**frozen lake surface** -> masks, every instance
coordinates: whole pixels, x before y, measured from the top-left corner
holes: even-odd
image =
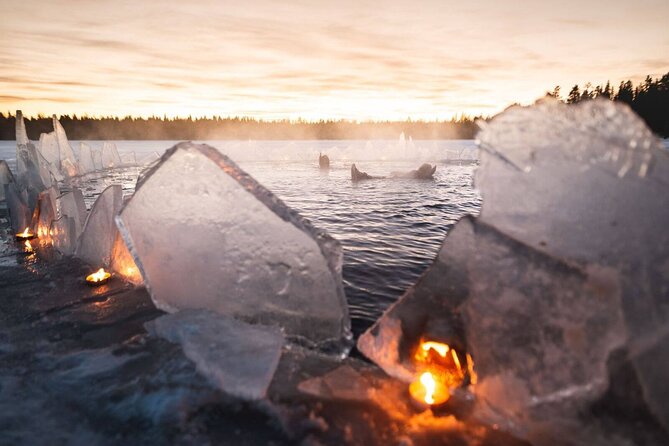
[[[471,185],[475,165],[450,162],[458,157],[472,159],[477,156],[474,141],[343,141],[205,141],[230,157],[261,183],[317,226],[326,230],[343,244],[344,252],[343,278],[352,320],[352,328],[356,337],[374,321],[388,305],[396,300],[430,264],[441,244],[447,231],[462,215],[478,213],[480,198]],[[74,183],[83,190],[89,209],[99,193],[110,184],[122,184],[125,196],[133,193],[136,179],[141,168],[125,168],[102,174],[97,173],[76,179]],[[383,179],[352,184],[350,176],[350,167],[353,162],[362,170],[374,175],[387,175],[391,172],[415,169],[423,162],[436,163],[438,167],[433,181]],[[138,160],[154,152],[162,153],[178,141],[115,141],[120,154],[135,152]],[[0,159],[7,160],[11,168],[15,167],[15,141],[0,141]],[[330,173],[322,173],[318,168],[318,155],[321,151],[331,158]],[[93,148],[100,148],[102,141],[87,141]],[[77,151],[80,142],[71,140],[72,147]]]

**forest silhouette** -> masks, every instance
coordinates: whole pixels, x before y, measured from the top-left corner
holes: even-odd
[[[345,120],[323,120],[314,122],[302,120],[281,120],[271,121],[240,117],[184,118],[150,117],[151,118],[74,116],[64,115],[58,118],[72,140],[188,140],[246,139],[267,140],[294,139],[396,139],[401,132],[416,139],[472,139],[477,131],[475,120],[486,118],[463,116],[447,121],[378,121],[360,122]],[[642,117],[653,131],[663,137],[669,136],[669,72],[655,80],[650,76],[636,86],[630,80],[621,82],[616,90],[608,81],[605,85],[594,86],[589,83],[582,88],[575,84],[564,98],[560,86],[556,87],[546,95],[571,104],[598,98],[603,98],[627,104]],[[38,140],[41,133],[53,131],[52,118],[40,115],[25,118],[29,139]],[[15,140],[15,115],[0,113],[0,140]]]

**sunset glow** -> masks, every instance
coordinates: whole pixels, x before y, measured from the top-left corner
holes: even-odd
[[[24,113],[159,116],[244,116],[274,119],[448,119],[459,113],[492,115],[514,102],[529,103],[557,84],[567,88],[576,83],[612,81],[615,86],[623,79],[639,80],[647,74],[661,75],[669,70],[669,1],[614,2],[599,0],[548,2],[445,1],[392,2],[352,1],[148,1],[0,1],[4,15],[0,23],[0,111],[22,109]]]

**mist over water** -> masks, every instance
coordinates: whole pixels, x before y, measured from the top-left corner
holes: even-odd
[[[341,242],[344,250],[343,278],[352,319],[353,330],[356,337],[405,291],[432,262],[449,228],[463,215],[479,213],[480,198],[472,186],[472,175],[476,165],[452,163],[454,159],[474,159],[477,155],[474,141],[414,141],[397,139],[393,141],[338,140],[334,141],[206,141],[230,157],[262,184],[320,228],[324,229]],[[89,209],[99,193],[112,184],[122,184],[125,197],[132,194],[141,168],[132,167],[101,173],[96,173],[73,179],[72,184],[82,189]],[[423,161],[438,165],[434,180],[382,179],[352,183],[350,176],[351,163],[372,175],[384,176],[393,171],[406,171],[417,168]],[[116,141],[120,155],[135,152],[138,160],[153,152],[162,153],[178,141]],[[8,160],[11,168],[15,168],[15,141],[1,141],[0,158]],[[318,153],[328,154],[332,168],[326,173],[318,169]],[[101,141],[88,141],[93,148],[100,148]],[[79,147],[79,141],[71,141],[75,152]]]

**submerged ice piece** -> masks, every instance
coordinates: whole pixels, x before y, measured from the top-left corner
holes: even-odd
[[[122,187],[119,185],[113,185],[108,187],[100,194],[90,210],[76,248],[75,255],[91,265],[96,267],[99,266],[109,267],[111,263],[112,250],[117,231],[114,221],[114,217],[120,209],[122,204]]]
[[[115,144],[110,142],[104,142],[102,147],[101,156],[101,163],[103,168],[107,169],[121,166],[122,163]]]
[[[171,342],[180,344],[186,356],[195,363],[197,370],[206,377],[214,385],[229,394],[243,399],[256,400],[264,397],[278,365],[284,340],[281,330],[277,327],[248,324],[207,310],[185,310],[163,316],[149,323],[148,327],[151,332]]]
[[[477,417],[508,428],[537,444],[609,444],[613,436],[636,435],[624,413],[607,424],[619,430],[611,435],[592,426],[604,425],[579,416],[594,416],[591,407],[614,394],[622,407],[633,407],[636,414],[645,413],[669,428],[668,396],[663,377],[669,376],[668,295],[669,236],[664,229],[669,216],[669,153],[629,108],[606,101],[587,101],[577,106],[545,101],[531,107],[514,107],[493,119],[479,134],[482,164],[475,179],[484,199],[480,218],[461,220],[449,233],[436,261],[417,283],[358,340],[358,349],[389,373],[404,379],[413,379],[410,355],[421,337],[459,345],[472,355],[479,380],[475,388],[478,400]],[[641,390],[620,393],[624,387]]]
[[[341,279],[341,246],[326,233],[315,228],[227,158],[211,146],[182,143],[168,150],[162,158],[138,183],[135,193],[122,210],[117,220],[121,232],[143,276],[155,304],[166,312],[187,308],[205,308],[253,322],[281,325],[287,334],[325,346],[342,347],[342,341],[350,337],[350,322]]]

